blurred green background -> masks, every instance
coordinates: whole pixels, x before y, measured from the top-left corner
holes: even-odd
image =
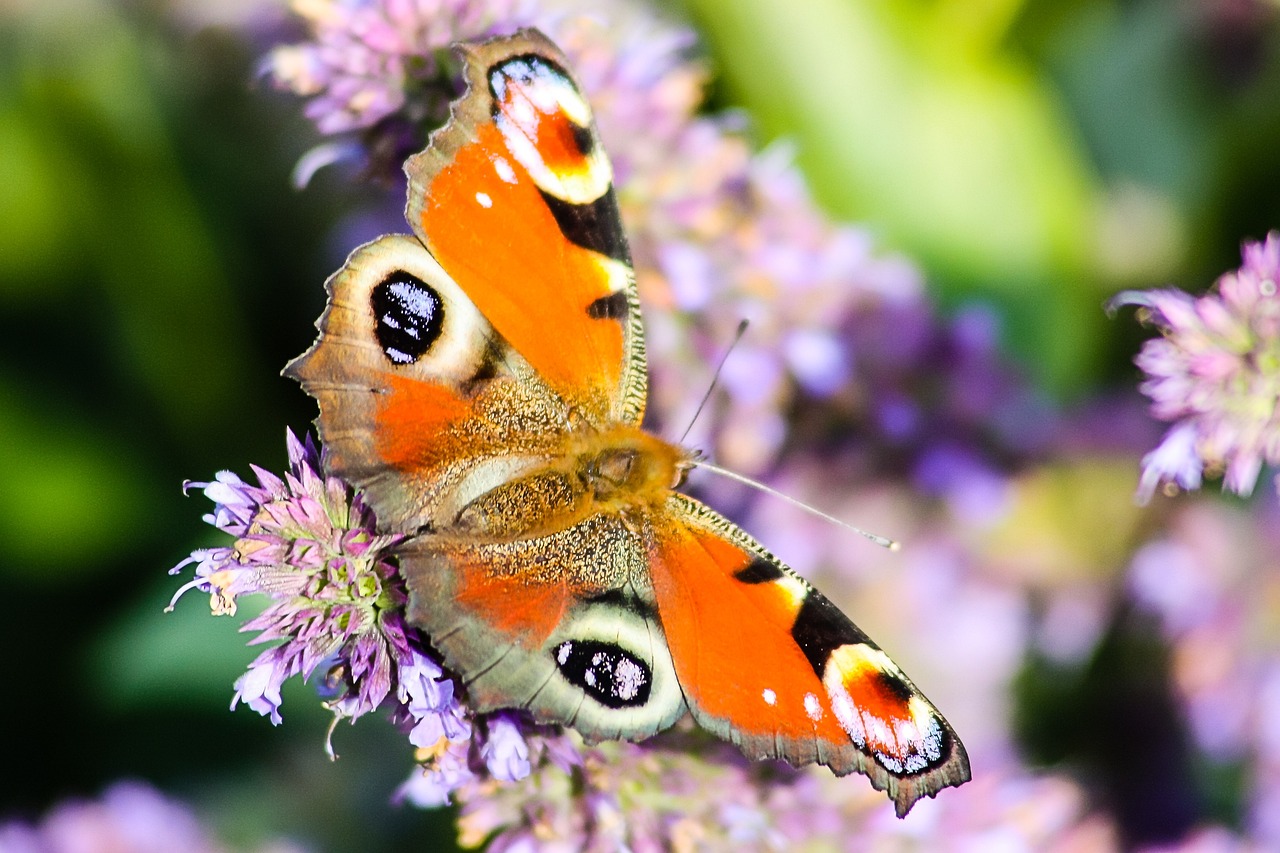
[[[328,716],[295,684],[278,730],[247,709],[227,713],[232,682],[253,656],[229,619],[211,619],[198,601],[161,613],[178,582],[164,572],[193,548],[221,541],[199,518],[208,502],[179,492],[183,479],[205,479],[221,468],[282,467],[284,427],[305,428],[315,407],[278,369],[310,343],[323,301],[321,283],[346,253],[341,230],[354,210],[386,208],[387,198],[328,169],[303,193],[290,188],[290,170],[318,138],[295,102],[257,81],[257,62],[272,43],[301,37],[281,8],[243,4],[65,2],[0,5],[0,577],[16,601],[3,620],[11,697],[0,712],[0,815],[36,815],[67,794],[91,795],[119,776],[138,776],[187,799],[233,844],[286,834],[318,849],[419,849],[427,832],[450,838],[449,814],[384,807],[411,760],[400,736],[375,719],[337,733],[338,773],[320,751]],[[763,140],[791,137],[820,202],[923,264],[934,295],[950,309],[979,299],[1000,307],[1008,352],[1053,395],[1065,401],[1137,380],[1130,360],[1142,335],[1133,323],[1107,320],[1101,305],[1117,288],[1174,282],[1198,290],[1238,261],[1238,243],[1280,223],[1280,10],[1263,0],[1039,0],[900,0],[894,4],[840,0],[690,0],[682,9],[700,28],[716,70],[711,104],[748,108]]]

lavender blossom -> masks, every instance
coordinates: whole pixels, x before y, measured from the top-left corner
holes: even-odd
[[[304,443],[288,433],[289,472],[282,478],[255,466],[257,487],[228,472],[220,472],[213,482],[196,484],[216,505],[205,520],[237,538],[231,547],[198,550],[172,570],[176,573],[194,562],[197,576],[178,591],[173,600],[194,587],[210,594],[213,614],[235,614],[238,595],[266,594],[272,601],[261,614],[245,623],[243,630],[260,632],[251,643],[279,642],[260,654],[235,684],[232,709],[241,702],[280,725],[281,684],[294,675],[308,678],[323,665],[327,684],[337,692],[325,705],[340,719],[354,720],[384,706],[406,730],[427,772],[436,780],[440,801],[470,776],[449,769],[455,758],[479,767],[483,776],[512,781],[530,773],[525,721],[508,713],[479,718],[461,703],[452,680],[415,630],[404,623],[405,590],[390,554],[400,535],[378,533],[372,511],[342,480],[324,476],[321,457],[310,438]]]
[[[453,92],[447,69],[441,61],[453,41],[507,32],[532,22],[529,0],[375,0],[315,0],[295,7],[312,29],[312,41],[275,48],[265,61],[264,69],[278,85],[309,99],[304,111],[324,135],[364,131],[368,152],[348,144],[328,144],[313,150],[298,170],[307,177],[326,162],[357,157],[366,152],[374,172],[397,173],[404,158],[424,146],[429,131],[444,121]]]
[[[1261,243],[1245,242],[1242,267],[1220,277],[1210,292],[1198,298],[1174,289],[1119,293],[1113,305],[1139,305],[1141,318],[1157,327],[1163,336],[1147,342],[1135,361],[1147,376],[1140,388],[1152,401],[1151,411],[1157,418],[1174,423],[1159,446],[1142,459],[1143,471],[1137,495],[1145,502],[1162,483],[1192,491],[1199,487],[1203,473],[1225,472],[1223,488],[1245,496],[1251,492],[1265,463],[1280,462],[1280,301],[1276,294],[1280,263],[1280,233],[1273,232]]]

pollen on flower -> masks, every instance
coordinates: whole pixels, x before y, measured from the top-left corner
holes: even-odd
[[[435,743],[429,746],[419,747],[414,750],[414,759],[418,764],[428,765],[444,754],[448,749],[451,742],[446,736],[443,735],[437,739]]]
[[[213,615],[235,615],[237,608],[234,594],[229,591],[234,577],[231,572],[223,570],[215,572],[204,579],[210,587],[210,607]]]

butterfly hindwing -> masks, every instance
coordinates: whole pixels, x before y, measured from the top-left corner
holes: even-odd
[[[860,771],[894,799],[901,816],[918,798],[969,779],[968,760],[962,745],[943,717],[888,657],[832,604],[738,528],[692,499],[674,493],[667,505],[669,515],[656,526],[650,561],[654,595],[684,695],[698,724],[738,744],[749,757],[783,758],[796,765],[818,761],[840,775]]]
[[[466,686],[470,703],[479,710],[520,707],[542,722],[574,726],[589,740],[647,737],[671,725],[686,710],[646,579],[646,550],[642,540],[615,516],[595,515],[565,529],[534,538],[488,543],[450,537],[419,537],[400,549],[401,570],[411,591],[410,621],[426,630],[434,646]]]
[[[585,100],[559,49],[537,31],[527,30],[507,38],[463,47],[469,90],[454,106],[449,123],[432,136],[431,145],[405,164],[411,187],[406,215],[413,229],[499,332],[554,391],[590,420],[638,423],[643,413],[647,379],[642,331],[634,275],[612,183],[612,172]]]

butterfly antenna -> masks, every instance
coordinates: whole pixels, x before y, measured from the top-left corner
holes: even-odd
[[[875,534],[852,525],[758,481],[699,459],[695,466],[731,479],[777,498],[815,516],[823,519],[859,535],[891,551],[901,550],[901,544],[897,541]]]
[[[677,444],[682,445],[712,395],[727,359],[742,338],[748,326],[748,321],[745,317],[739,323],[733,338],[725,350],[713,374],[712,378],[704,395]]]

